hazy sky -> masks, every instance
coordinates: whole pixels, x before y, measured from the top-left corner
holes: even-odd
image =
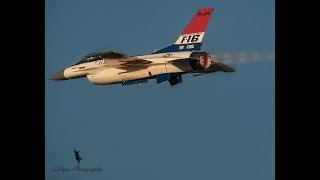
[[[204,37],[202,50],[214,55],[231,54],[235,60],[220,59],[238,70],[233,73],[219,72],[197,77],[183,75],[183,83],[171,87],[168,82],[158,84],[153,80],[141,85],[122,86],[118,85],[93,85],[86,78],[64,81],[45,81],[45,175],[47,180],[63,179],[68,180],[98,179],[117,180],[135,179],[140,180],[192,180],[196,179],[207,180],[217,179],[222,180],[269,180],[275,178],[275,66],[274,57],[261,56],[254,61],[247,57],[241,60],[239,53],[247,54],[275,52],[275,9],[274,1],[266,0],[224,0],[210,1],[188,0],[180,1],[164,0],[160,1],[126,0],[45,0],[45,78],[49,78],[59,71],[77,62],[83,56],[92,52],[101,52],[113,50],[128,55],[138,55],[147,54],[173,44],[195,14],[201,8],[215,7]],[[82,170],[74,169],[77,165],[73,151],[75,148],[80,151],[81,160],[79,165]],[[83,170],[101,170],[86,172]]]

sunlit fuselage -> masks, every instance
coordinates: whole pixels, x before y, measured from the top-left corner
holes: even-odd
[[[152,54],[140,56],[135,56],[140,59],[144,59],[152,62],[153,63],[142,65],[136,66],[131,66],[129,65],[124,67],[118,60],[103,58],[100,60],[89,62],[85,62],[80,64],[74,65],[68,68],[61,72],[65,79],[73,79],[82,77],[86,77],[94,84],[99,84],[103,85],[119,83],[145,78],[151,78],[159,74],[172,73],[186,73],[191,72],[195,70],[191,65],[189,60],[190,56],[193,52],[189,51],[190,52],[176,52],[168,53]],[[210,66],[209,62],[206,66]],[[122,66],[122,68],[118,67]]]

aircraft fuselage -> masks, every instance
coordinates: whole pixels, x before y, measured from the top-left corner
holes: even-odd
[[[147,55],[137,56],[138,58],[148,60],[153,62],[144,66],[128,66],[125,68],[118,68],[116,62],[110,59],[104,59],[91,62],[84,63],[72,66],[64,70],[64,77],[67,79],[71,79],[83,77],[87,77],[92,84],[104,84],[102,85],[120,83],[133,80],[145,78],[150,78],[154,76],[159,74],[172,73],[186,73],[194,71],[188,60],[192,52],[176,52],[155,54],[151,54]]]

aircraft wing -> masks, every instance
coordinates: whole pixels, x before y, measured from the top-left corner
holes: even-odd
[[[123,73],[126,73],[136,71],[148,68],[148,67],[163,64],[165,64],[165,62],[163,63],[156,63],[152,61],[144,59],[139,58],[136,56],[129,56],[112,51],[108,51],[110,52],[103,53],[101,56],[106,59],[108,60],[108,64],[114,67],[114,68],[126,70],[127,71]]]
[[[226,72],[233,72],[237,71],[233,68],[220,62],[212,62],[210,66],[206,69],[204,69],[193,72],[191,72],[195,74],[192,76],[195,76],[211,73],[219,71]]]
[[[119,53],[118,53],[114,51],[107,51],[109,52],[102,53],[101,56],[102,58],[113,59],[126,59],[130,57],[136,57],[134,56],[129,56]]]
[[[101,56],[102,58],[110,60],[108,62],[109,65],[120,66],[118,67],[129,66],[137,66],[144,65],[152,63],[152,61],[148,61],[148,60],[141,59],[135,56],[129,56],[112,51],[111,51],[101,54]]]

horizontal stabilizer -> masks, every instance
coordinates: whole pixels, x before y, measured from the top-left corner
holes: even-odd
[[[192,73],[196,73],[198,74],[193,76],[196,76],[200,74],[206,74],[215,72],[219,71],[226,72],[233,72],[237,71],[233,68],[220,62],[212,62],[210,66],[206,69],[199,70]]]
[[[230,72],[235,72],[236,70],[230,66],[224,64],[220,62],[217,62],[211,67],[217,71]]]

